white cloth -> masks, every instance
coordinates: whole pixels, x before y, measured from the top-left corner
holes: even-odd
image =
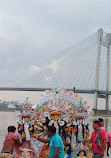
[[[59,129],[58,122],[56,121],[54,121],[54,127],[56,127],[56,133],[59,134]]]
[[[30,139],[29,124],[26,122],[24,124],[24,129],[26,141],[29,141]]]
[[[83,140],[84,142],[82,131],[82,124],[79,124],[78,127],[78,141],[82,142]]]
[[[75,150],[76,144],[76,137],[74,131],[72,131],[71,140],[71,151],[73,152]]]
[[[34,153],[34,158],[38,158],[42,148],[43,148],[44,145],[45,144],[33,138],[31,138],[30,143],[31,147],[31,151],[32,149]],[[47,135],[43,132],[40,137],[46,139],[47,139]]]
[[[66,139],[66,143],[69,144],[71,143],[71,141],[69,137],[67,135]]]
[[[33,157],[38,158],[42,148],[44,144],[44,143],[41,142],[37,140],[34,140],[32,137],[30,141],[31,149],[32,151],[33,149],[34,155],[35,156]]]

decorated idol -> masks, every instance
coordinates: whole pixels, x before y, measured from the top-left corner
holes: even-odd
[[[93,110],[90,109],[90,106],[88,106],[86,101],[84,101],[82,97],[80,97],[77,95],[75,95],[75,101],[72,107],[71,116],[71,127],[69,128],[73,128],[71,130],[71,146],[72,156],[76,156],[75,157],[79,154],[77,153],[80,152],[78,148],[79,144],[80,144],[87,148],[87,146],[89,147],[88,143],[87,142],[89,138],[89,123],[87,122],[87,118],[91,115],[93,115]],[[88,149],[86,153],[88,154],[88,151],[90,154],[90,149]]]
[[[66,140],[66,136],[67,134],[66,130],[69,119],[69,117],[71,105],[69,105],[66,97],[70,95],[66,95],[66,91],[64,89],[64,91],[60,89],[55,90],[53,89],[49,91],[45,91],[41,96],[39,107],[38,105],[35,111],[36,111],[35,120],[33,121],[38,123],[36,125],[40,128],[41,126],[41,130],[45,130],[47,126],[51,125],[56,127],[57,131],[57,132],[60,136]]]
[[[33,115],[34,109],[33,111],[32,105],[29,101],[29,98],[27,97],[25,102],[21,105],[19,105],[20,113],[19,118],[20,116],[20,119],[18,125],[18,132],[24,139],[25,140],[22,146],[22,148],[20,148],[20,153],[21,153],[23,154],[19,156],[22,158],[24,154],[24,158],[26,153],[27,157],[28,157],[32,158],[33,156],[32,155],[33,151],[30,150],[31,148],[30,142],[31,140],[30,134],[34,132],[34,126]]]
[[[28,101],[28,97],[25,102],[21,105],[19,105],[19,107],[21,114],[20,116],[21,118],[18,125],[18,131],[24,138],[25,136],[25,140],[27,141],[30,141],[30,133],[33,133],[34,131],[34,123],[32,122],[33,118],[32,120],[33,112],[32,104]]]
[[[41,133],[44,133],[44,138],[45,136],[45,131],[47,126],[51,125],[56,127],[57,131],[57,133],[61,136],[63,140],[64,146],[65,148],[65,143],[66,143],[68,139],[70,144],[70,138],[68,137],[68,133],[67,129],[69,124],[70,126],[70,121],[69,117],[71,108],[71,104],[69,104],[70,98],[69,92],[65,90],[57,89],[58,90],[53,89],[51,90],[45,91],[45,92],[41,94],[40,102],[39,104],[34,111],[34,113],[36,113],[34,117],[35,126],[37,130],[37,134],[41,135]],[[48,150],[47,146],[43,146],[42,151],[41,153],[40,151],[39,157],[43,157],[43,153],[47,153],[48,152],[43,152],[45,151],[43,150],[48,151],[47,148]]]

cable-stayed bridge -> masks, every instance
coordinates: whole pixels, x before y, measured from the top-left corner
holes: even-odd
[[[99,29],[98,32],[94,33],[85,39],[81,41],[69,48],[60,53],[57,54],[54,58],[47,62],[41,65],[34,65],[30,66],[22,72],[18,74],[5,83],[4,86],[0,87],[0,90],[5,90],[26,91],[40,91],[53,88],[61,88],[73,90],[73,87],[76,87],[76,93],[85,93],[94,94],[94,108],[97,109],[97,100],[100,96],[100,98],[105,98],[106,100],[106,110],[110,109],[109,108],[109,95],[111,95],[110,74],[110,42],[110,34],[105,33],[102,29]]]

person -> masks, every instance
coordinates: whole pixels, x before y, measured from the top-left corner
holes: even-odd
[[[6,137],[5,138],[2,150],[0,154],[0,158],[13,158],[13,154],[12,156],[13,150],[17,143],[20,147],[22,144],[23,143],[19,141],[19,136],[15,134],[16,128],[13,126],[9,126],[8,129],[8,133]]]
[[[100,128],[100,124],[98,120],[94,120],[96,121],[93,121],[93,129],[95,130],[92,134],[90,139],[90,143],[92,143],[92,149],[94,154],[94,158],[101,158],[105,155],[104,154],[106,147],[107,140],[105,130],[103,130]]]
[[[86,158],[86,152],[83,150],[79,151],[79,152],[76,158]]]
[[[98,118],[98,120],[100,123],[100,125],[101,129],[105,130],[104,124],[104,120],[102,118]]]
[[[64,151],[63,142],[61,138],[56,132],[56,128],[53,126],[48,126],[47,128],[48,140],[41,138],[40,137],[36,138],[38,140],[44,143],[49,143],[49,158],[64,158]]]
[[[111,131],[108,135],[107,140],[107,156],[111,156],[111,150],[109,153],[109,149],[111,149]]]
[[[65,144],[65,150],[64,148],[65,153],[64,158],[71,158],[71,145],[69,144]]]

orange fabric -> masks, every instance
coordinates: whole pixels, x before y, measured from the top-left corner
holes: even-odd
[[[51,111],[50,114],[56,114],[61,115],[61,112],[59,111]]]
[[[64,149],[65,147],[65,140],[66,139],[62,138]]]
[[[42,149],[39,155],[39,158],[48,158],[49,156],[49,144],[45,144]]]

